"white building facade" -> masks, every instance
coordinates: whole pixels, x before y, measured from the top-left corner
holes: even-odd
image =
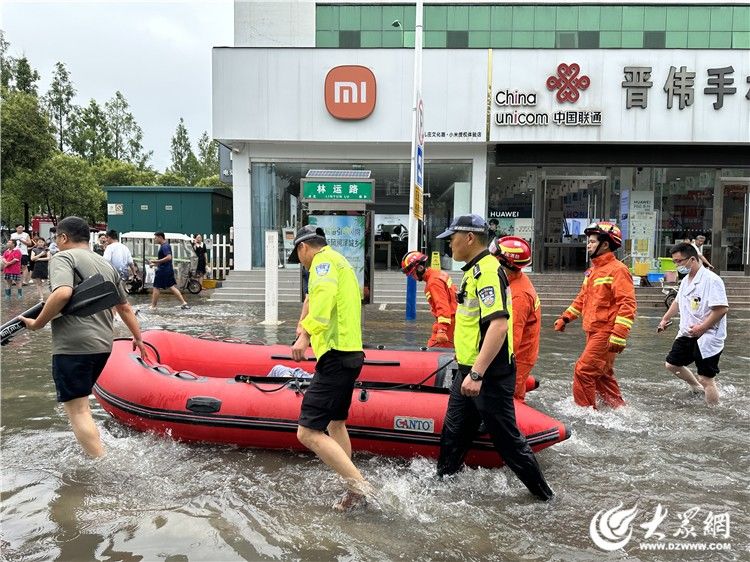
[[[473,212],[491,219],[497,233],[523,236],[534,244],[535,271],[577,270],[586,266],[582,229],[593,219],[616,220],[624,229],[627,253],[644,260],[666,255],[674,241],[706,234],[710,259],[724,270],[750,273],[749,211],[750,183],[750,7],[746,2],[651,4],[624,2],[614,5],[546,3],[437,2],[426,5],[423,62],[425,153],[423,250],[445,254],[448,250],[434,238],[458,214]],[[235,3],[235,46],[213,49],[213,136],[233,150],[235,270],[265,266],[264,230],[294,228],[300,216],[299,181],[310,169],[369,170],[375,181],[374,228],[385,242],[398,224],[408,224],[413,62],[413,5],[377,2],[351,4],[279,1]],[[406,248],[393,236],[392,266]],[[376,266],[386,267],[384,254],[375,256]]]

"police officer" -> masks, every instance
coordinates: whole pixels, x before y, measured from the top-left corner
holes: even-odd
[[[294,241],[294,248],[287,263],[301,263],[309,272],[309,289],[306,314],[298,326],[298,336],[292,348],[292,355],[295,361],[302,361],[310,344],[317,358],[315,374],[302,400],[297,436],[300,442],[313,452],[345,480],[348,489],[341,501],[334,505],[335,509],[346,510],[363,501],[371,488],[351,460],[351,444],[345,424],[350,406],[355,382],[361,371],[364,360],[361,332],[361,298],[359,284],[354,271],[346,259],[327,245],[323,229],[308,224],[298,231]]]
[[[506,463],[533,494],[542,500],[550,500],[554,494],[546,482],[530,446],[516,425],[513,396],[515,387],[515,364],[513,354],[511,311],[512,307],[508,292],[508,282],[497,261],[487,250],[488,226],[483,218],[473,214],[457,217],[438,238],[449,238],[454,260],[465,262],[464,273],[458,297],[455,336],[456,356],[460,372],[454,379],[442,432],[438,471],[439,476],[454,473],[461,469],[466,454],[482,421],[486,426],[496,449]]]

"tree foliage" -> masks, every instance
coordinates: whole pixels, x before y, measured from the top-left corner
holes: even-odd
[[[198,158],[201,168],[201,177],[206,178],[218,174],[219,168],[219,146],[218,142],[210,138],[207,132],[204,131],[198,142]]]
[[[219,174],[217,174],[210,176],[206,176],[200,179],[196,184],[196,186],[201,187],[226,187],[228,186],[221,181]]]
[[[78,155],[90,163],[94,163],[103,158],[111,157],[112,135],[106,119],[106,115],[96,100],[91,99],[88,106],[81,108],[76,108],[72,115],[70,131],[70,146],[74,154]]]
[[[113,159],[126,161],[135,164],[140,168],[144,168],[154,151],[145,152],[142,144],[143,134],[142,130],[129,110],[129,104],[121,92],[117,91],[112,99],[105,103],[106,120],[110,131],[111,144],[108,156]]]
[[[171,150],[172,164],[168,171],[184,178],[188,182],[184,185],[194,185],[202,176],[201,166],[192,148],[188,132],[183,119],[181,117],[171,142]]]
[[[8,54],[10,44],[5,38],[4,31],[0,30],[0,89],[5,90],[9,88],[13,80],[15,72],[15,59]]]
[[[103,187],[108,186],[145,186],[156,185],[158,176],[157,172],[148,168],[142,169],[132,163],[118,160],[108,159],[102,159],[92,166],[92,173],[97,184]]]
[[[32,170],[51,155],[55,147],[55,141],[49,121],[39,105],[38,99],[34,95],[18,91],[7,91],[3,98],[3,102],[0,108],[0,129],[2,133],[0,141],[0,149],[2,153],[0,172],[4,181],[10,179],[18,169]]]
[[[24,56],[16,60],[15,69],[15,89],[22,92],[37,96],[37,82],[39,81],[40,77],[39,73],[31,67],[27,58]]]
[[[104,220],[104,210],[105,194],[93,176],[89,163],[81,157],[63,154],[58,152],[46,160],[34,170],[23,169],[18,171],[6,184],[5,188],[19,200],[26,196],[29,204],[54,217],[61,217],[71,214],[76,214],[94,223]]]
[[[50,87],[44,99],[46,107],[52,122],[57,140],[58,149],[62,152],[69,144],[68,138],[69,132],[70,119],[74,109],[72,101],[76,92],[70,79],[70,75],[67,69],[63,63],[57,62]]]
[[[184,186],[189,185],[188,180],[183,176],[174,172],[167,170],[166,172],[158,176],[158,185],[167,186]]]

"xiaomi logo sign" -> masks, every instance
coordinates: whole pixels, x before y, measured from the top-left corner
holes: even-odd
[[[369,68],[357,65],[346,65],[332,68],[328,73],[325,80],[325,102],[328,112],[335,118],[345,120],[361,120],[367,118],[375,109],[377,90],[375,76]]]

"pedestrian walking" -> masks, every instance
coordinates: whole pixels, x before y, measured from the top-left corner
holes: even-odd
[[[435,320],[432,327],[432,333],[427,343],[427,347],[454,348],[454,338],[455,318],[457,305],[456,298],[456,291],[451,278],[447,273],[440,270],[435,270],[427,266],[428,258],[424,253],[413,251],[406,254],[401,261],[401,269],[404,274],[416,280],[425,282],[424,294],[430,306],[431,312]]]
[[[119,234],[116,230],[112,229],[106,232],[106,247],[103,255],[104,259],[111,263],[111,264],[118,273],[124,282],[131,276],[138,277],[138,269],[133,259],[129,248],[119,241]]]
[[[107,244],[107,238],[105,233],[100,233],[97,238],[97,242],[94,245],[93,251],[99,255],[103,257]]]
[[[506,236],[491,242],[489,246],[490,253],[498,259],[508,279],[512,298],[513,338],[513,347],[516,363],[516,383],[514,398],[524,401],[526,392],[526,382],[538,358],[541,327],[541,302],[530,279],[521,271],[532,263],[532,254],[530,245],[525,239],[514,236]]]
[[[720,277],[704,266],[694,246],[689,243],[679,243],[671,249],[672,258],[680,273],[685,275],[680,284],[677,296],[659,323],[658,331],[663,332],[672,317],[679,314],[680,322],[678,334],[666,359],[666,369],[687,383],[693,392],[704,393],[706,403],[711,406],[719,404],[719,395],[715,383],[715,377],[720,372],[719,361],[727,334],[726,323],[726,315],[729,309],[724,283]],[[697,378],[687,366],[694,362],[698,373]]]
[[[600,396],[606,404],[614,408],[625,405],[613,368],[616,356],[626,348],[626,341],[634,322],[636,313],[636,301],[632,276],[628,268],[616,258],[615,251],[623,244],[620,230],[615,223],[603,221],[592,224],[584,230],[587,239],[587,249],[592,265],[585,273],[581,289],[573,302],[555,322],[554,329],[563,332],[567,324],[583,315],[583,329],[586,334],[586,347],[575,365],[573,381],[573,396],[576,404],[596,408],[596,396]]]
[[[154,235],[154,241],[159,247],[157,259],[149,261],[151,265],[157,268],[154,277],[151,303],[150,310],[156,310],[161,290],[168,290],[181,301],[181,309],[185,310],[190,308],[176,285],[176,281],[174,273],[172,249],[170,244],[166,240],[164,232],[156,232]]]
[[[488,430],[494,446],[507,465],[535,496],[542,500],[549,500],[554,496],[527,441],[517,428],[513,398],[516,380],[512,328],[512,308],[507,279],[496,259],[487,250],[488,226],[483,218],[473,214],[458,216],[438,238],[449,238],[453,259],[464,262],[462,283],[457,296],[458,306],[456,315],[455,348],[459,372],[454,378],[442,431],[437,471],[439,476],[453,474],[461,469],[467,452],[483,421]]]
[[[351,445],[346,425],[355,382],[361,371],[364,361],[361,332],[361,298],[359,285],[355,272],[344,257],[327,245],[324,231],[318,227],[307,225],[299,229],[293,242],[294,246],[287,263],[301,263],[310,273],[307,307],[309,311],[299,324],[299,334],[292,348],[292,355],[295,361],[302,361],[308,347],[312,346],[317,359],[314,377],[302,400],[297,436],[299,441],[342,477],[348,489],[334,509],[346,510],[364,501],[372,489],[351,460]]]
[[[49,266],[51,293],[38,317],[34,319],[21,317],[27,328],[32,331],[40,329],[51,321],[52,339],[52,372],[57,394],[57,401],[62,403],[71,424],[75,436],[84,451],[91,457],[104,456],[104,448],[89,406],[89,395],[111,352],[114,335],[112,309],[101,311],[89,316],[59,315],[72,296],[74,288],[79,282],[98,273],[117,286],[121,301],[115,308],[133,336],[133,350],[138,349],[142,357],[146,357],[146,351],[136,317],[126,299],[126,294],[118,276],[109,263],[89,249],[89,226],[82,218],[70,216],[58,222],[58,244],[60,251],[51,258]]]

